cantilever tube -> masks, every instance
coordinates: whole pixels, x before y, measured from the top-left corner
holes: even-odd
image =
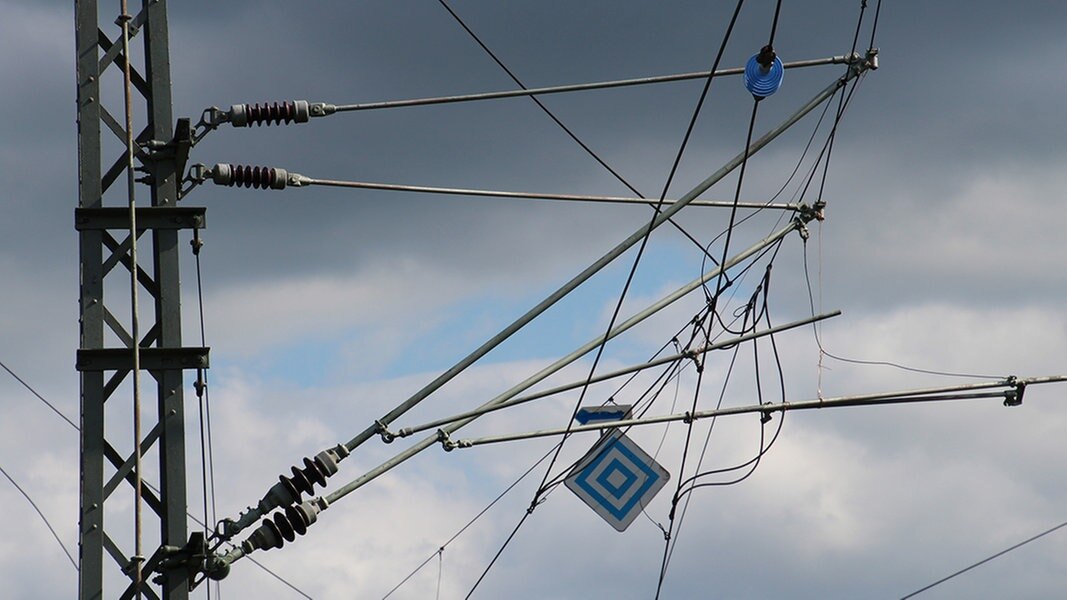
[[[478,445],[610,429],[625,428],[676,421],[696,420],[712,417],[754,413],[770,413],[797,410],[913,403],[970,399],[1003,398],[1019,386],[1067,381],[1067,376],[1049,376],[1014,380],[1010,379],[983,383],[915,390],[777,403],[770,403],[673,414],[644,418],[613,421],[562,428],[454,441],[454,448],[468,448]],[[1009,388],[999,391],[981,391],[995,388]]]
[[[530,322],[641,240],[648,233],[661,225],[692,201],[739,166],[747,157],[743,150],[718,170],[683,196],[674,204],[663,210],[646,226],[641,227],[622,242],[492,338],[345,444],[350,452],[378,433],[382,426],[387,426]],[[870,66],[870,62],[866,61],[852,66],[847,73],[830,84],[789,117],[750,145],[748,156],[755,154],[807,114],[832,96],[852,79],[865,72]],[[351,491],[350,484],[339,490],[341,496],[331,495],[331,502]]]
[[[707,345],[690,351],[663,357],[640,364],[596,376],[590,379],[570,383],[516,398],[484,408],[454,415],[413,427],[404,428],[397,432],[398,437],[406,437],[419,432],[437,428],[466,418],[479,416],[546,397],[582,387],[587,384],[597,383],[643,370],[660,366],[683,359],[692,358],[712,351],[731,347],[737,344],[774,334],[798,327],[811,324],[840,315],[840,309],[832,312],[815,316],[733,338],[725,341]]]
[[[568,92],[593,90],[700,79],[706,78],[713,73],[708,71],[679,74],[577,84],[460,95],[339,105],[334,106],[335,112],[343,112],[430,105],[527,96],[536,96]],[[846,63],[863,59],[857,55],[843,56],[804,60],[783,63],[783,67],[787,69]],[[713,75],[717,77],[744,74],[744,67],[719,69]]]

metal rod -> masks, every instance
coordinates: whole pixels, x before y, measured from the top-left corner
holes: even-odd
[[[657,200],[631,197],[563,194],[532,192],[523,192],[407,185],[310,178],[300,176],[300,185],[316,185],[334,187],[456,195],[471,196],[551,200],[654,205],[657,205]],[[799,204],[782,204],[751,202],[739,202],[736,206],[740,208],[763,209],[798,210]],[[733,207],[735,203],[728,201],[716,201],[695,199],[688,204],[695,206],[720,207]],[[666,199],[661,202],[665,205],[675,204],[677,200]]]
[[[128,14],[128,0],[121,0],[121,13],[118,19],[122,32],[125,123],[126,167],[129,215],[130,255],[131,324],[133,408],[135,490],[134,507],[134,554],[132,558],[135,598],[142,599],[143,571],[144,559],[142,545],[142,456],[141,439],[142,435],[140,381],[140,350],[138,276],[137,229],[135,193],[134,137],[133,132],[131,59],[130,46],[130,23],[132,16]]]
[[[711,70],[678,74],[588,83],[494,92],[365,103],[337,105],[336,112],[342,112],[429,105],[528,96],[544,95],[569,92],[622,87],[699,79],[705,79],[712,75]],[[835,56],[826,58],[789,62],[782,65],[786,69],[835,64],[842,64],[861,60],[857,57]],[[744,74],[744,67],[717,70],[713,73],[717,77]]]
[[[403,428],[397,432],[397,437],[407,437],[415,433],[432,429],[463,419],[482,415],[585,386],[592,383],[597,383],[646,369],[652,368],[684,359],[690,359],[711,351],[731,347],[737,344],[817,322],[840,315],[840,309],[827,313],[741,336],[681,353],[663,357],[612,372],[599,375],[590,379],[573,382],[525,396],[518,397],[486,408],[462,413],[413,427]]]
[[[761,404],[694,412],[679,413],[639,419],[631,419],[505,435],[458,440],[451,444],[451,448],[467,448],[479,445],[583,432],[623,428],[677,421],[690,421],[713,417],[753,413],[768,413],[825,408],[867,406],[967,399],[1005,397],[1013,390],[1007,389],[996,392],[986,392],[974,391],[999,387],[1017,389],[1017,386],[1067,381],[1067,376],[1057,376],[1015,380],[1009,379],[993,382],[898,392],[892,392],[791,402]]]
[[[725,177],[746,159],[747,154],[743,151],[669,207],[657,214],[647,226],[642,226],[622,242],[481,346],[399,405],[381,419],[347,442],[345,446],[350,452],[365,442],[394,420],[409,410],[512,335],[591,277],[639,241],[652,230],[660,226],[698,196]],[[832,96],[851,79],[860,75],[869,68],[869,63],[865,62],[856,66],[826,87],[784,121],[750,145],[748,156],[753,155],[815,108]]]

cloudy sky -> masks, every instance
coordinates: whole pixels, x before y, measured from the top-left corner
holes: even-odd
[[[811,316],[804,254],[817,310],[845,312],[821,327],[824,348],[837,356],[997,378],[1067,373],[1067,323],[1062,241],[1067,127],[1061,113],[1064,8],[1052,2],[885,2],[876,32],[882,67],[862,80],[841,122],[823,195],[827,221],[787,237],[776,256],[768,302],[775,325]],[[303,457],[350,439],[650,219],[647,207],[310,188],[252,192],[207,184],[183,201],[209,210],[201,268],[210,377],[217,517],[235,516]],[[995,400],[789,413],[776,443],[744,483],[694,491],[662,589],[666,598],[897,598],[1066,520],[1067,475],[1057,467],[1066,439],[1065,385],[1031,387],[1022,407],[1007,409]],[[175,115],[197,117],[206,106],[301,99],[342,104],[511,89],[515,86],[438,2],[189,2],[169,6]],[[50,0],[0,0],[0,109],[0,180],[6,216],[0,225],[0,361],[77,424],[78,256],[72,213],[77,201],[73,3]],[[382,597],[427,558],[434,557],[392,597],[464,598],[522,516],[546,470],[543,463],[436,558],[437,549],[553,446],[546,439],[443,452],[436,446],[332,505],[306,537],[254,557],[313,599]],[[339,114],[298,126],[214,131],[193,150],[192,162],[270,165],[325,179],[598,195],[631,194],[525,97],[508,100]],[[734,3],[648,2],[589,3],[455,0],[450,5],[528,87],[699,71],[711,67]],[[635,429],[630,436],[671,472],[672,481],[625,533],[617,533],[562,486],[551,493],[523,525],[474,593],[482,598],[649,598],[655,594],[672,492],[680,474],[686,429],[680,424]],[[645,196],[659,195],[701,91],[701,81],[544,97],[544,104]],[[473,408],[604,331],[634,259],[632,251],[396,423],[397,429]],[[0,374],[0,465],[33,499],[77,557],[78,433],[5,371]],[[32,507],[7,479],[0,479],[0,579],[9,598],[64,598],[76,593],[77,573]],[[788,401],[978,381],[822,359],[809,327],[777,336]],[[925,593],[922,597],[1049,598],[1067,590],[1067,534],[1062,529]],[[743,148],[752,101],[738,78],[715,79],[668,196],[682,195]],[[830,128],[814,112],[748,163],[740,199],[795,201]],[[786,62],[848,53],[861,1],[784,2],[774,46]],[[732,352],[711,353],[698,394],[691,366],[666,387],[648,414],[714,407],[754,404],[757,397],[751,343],[727,378]],[[701,274],[702,251],[667,225],[653,234],[623,308],[627,316]],[[644,362],[681,330],[705,302],[699,291],[608,345],[598,371]],[[455,435],[464,438],[565,426],[578,397],[570,393],[481,419]],[[766,131],[844,72],[840,65],[788,71],[781,91],[761,103],[755,130]],[[758,417],[725,417],[715,425],[701,470],[731,466],[754,457],[761,441]],[[723,66],[740,66],[767,41],[775,3],[747,1],[723,57]],[[224,598],[300,598],[300,594],[245,559],[220,586]],[[730,211],[689,206],[677,222],[718,257]],[[328,490],[354,479],[412,442],[371,440],[345,461]],[[198,408],[187,376],[190,511],[203,516]],[[196,272],[188,251],[182,256],[186,343],[199,342]],[[735,229],[730,248],[736,252],[771,232],[783,214],[765,210]],[[130,392],[109,402],[109,436],[128,451]],[[764,257],[722,302],[727,318],[746,302],[769,262]],[[129,547],[130,497],[119,494],[107,512],[109,529]],[[758,370],[766,397],[781,400],[769,344],[762,343]],[[568,440],[551,477],[579,458],[596,440],[585,434]],[[544,384],[563,384],[589,374],[589,356]],[[684,476],[691,475],[710,426],[699,422]],[[732,200],[737,180],[730,176],[702,197]],[[585,402],[600,403],[616,392],[617,383],[591,387]],[[625,387],[616,398],[635,402],[654,375]],[[861,50],[872,36],[873,0],[860,31]],[[101,23],[118,14],[118,1],[103,4]],[[121,277],[107,290],[121,303]]]

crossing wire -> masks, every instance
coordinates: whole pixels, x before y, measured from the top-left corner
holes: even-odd
[[[13,371],[6,365],[0,362],[0,365],[39,400],[50,408],[61,418],[77,431],[80,432],[81,428],[62,413],[55,406],[39,393],[22,378]],[[290,582],[258,561],[253,557],[248,557],[251,562],[270,575],[308,600],[312,600],[312,597]],[[208,527],[205,523],[187,511],[188,518],[202,527]],[[150,484],[146,483],[147,487],[157,494],[161,492]]]
[[[704,85],[660,196],[656,209],[658,215],[661,203],[665,199],[711,86],[715,72],[718,68],[745,0],[738,0],[711,69]],[[567,425],[568,429],[573,425],[574,419],[588,390],[588,381],[592,379],[618,317],[622,306],[652,232],[655,220],[653,218],[641,242],[639,248],[611,318],[604,337],[598,348],[587,379],[587,385],[583,387]],[[540,502],[553,467],[569,435],[568,431],[557,446],[540,485],[524,515],[480,576],[468,594],[468,598],[474,592],[492,567]],[[722,261],[715,264],[725,264],[725,257]],[[454,12],[448,11],[458,18]],[[443,5],[445,0],[439,0]]]
[[[611,166],[581,139],[535,96],[531,94],[530,99],[578,145],[617,180],[639,198],[646,199],[642,193]],[[527,87],[477,35],[448,4],[445,0],[437,0],[453,18],[485,52],[522,90],[528,91]],[[703,245],[671,217],[668,222],[693,243],[703,250]],[[660,213],[662,203],[666,195],[666,188],[657,205],[649,203],[654,209],[656,214]],[[707,77],[708,82],[714,77],[719,65],[718,59]],[[668,179],[668,187],[677,167],[677,160]],[[681,147],[684,151],[685,141]],[[685,138],[688,140],[689,131]],[[690,123],[690,132],[693,127]]]

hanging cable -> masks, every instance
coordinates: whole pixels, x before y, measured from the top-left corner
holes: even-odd
[[[23,496],[27,500],[43,521],[69,560],[76,571],[80,570],[74,558],[50,522],[32,498],[14,479],[1,465],[0,468],[0,474],[3,474],[9,481]]]
[[[588,377],[591,381],[611,335],[610,334],[621,311],[622,306],[652,232],[654,221],[651,221],[647,230],[641,241],[638,250],[607,328],[607,332],[598,347]],[[665,198],[673,179],[712,83],[713,76],[709,76],[705,83],[676,156],[660,197],[660,202]],[[717,70],[743,4],[745,0],[739,0],[735,8],[710,72]],[[558,448],[543,477],[541,487],[545,484],[569,434],[565,433]],[[573,425],[574,417],[579,409],[588,389],[587,384],[582,389],[567,425],[568,429]],[[537,505],[542,491],[540,487],[530,504],[530,513]],[[745,159],[747,159],[748,146],[741,164],[741,177],[743,177]],[[726,256],[717,264],[726,265]],[[720,271],[720,276],[725,271],[723,267]]]
[[[869,50],[874,48],[875,37],[878,27],[881,4],[881,0],[877,0],[874,19],[869,42],[868,46]]]
[[[955,372],[914,367],[888,361],[850,358],[834,354],[825,350],[817,324],[813,324],[814,339],[821,353],[828,357],[841,362],[853,364],[890,367],[906,371],[940,376],[982,379],[1003,379],[1004,375],[995,375]],[[803,263],[810,307],[814,315],[815,305],[807,253],[807,243],[804,242]]]
[[[208,383],[207,370],[197,368],[197,378],[194,384],[199,406],[201,466],[204,519],[204,533],[206,538],[210,537],[211,531],[207,524],[217,522],[217,508],[216,504],[212,437],[211,430],[210,389]],[[207,346],[201,263],[201,253],[204,243],[199,229],[194,229],[190,243],[195,262],[199,323],[200,343],[203,348]],[[211,587],[215,587],[217,593],[221,596],[221,581],[213,580],[208,583],[207,590],[208,600],[211,598]]]

